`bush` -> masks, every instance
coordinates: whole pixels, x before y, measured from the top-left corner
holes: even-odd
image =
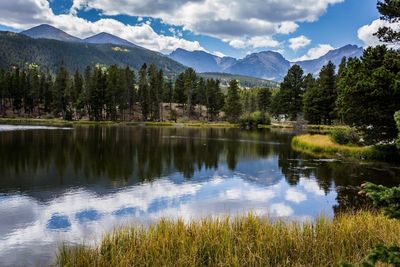
[[[271,124],[271,120],[268,114],[258,111],[251,113],[246,113],[241,116],[239,120],[239,122],[242,128],[257,128],[259,124],[260,125],[269,125]]]
[[[361,138],[357,131],[351,128],[347,129],[339,129],[333,130],[330,134],[332,141],[338,144],[345,145],[350,144],[359,145],[360,143]]]

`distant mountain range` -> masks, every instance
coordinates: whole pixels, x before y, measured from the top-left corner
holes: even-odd
[[[363,49],[354,45],[347,45],[341,48],[330,51],[325,55],[317,59],[297,62],[290,62],[277,52],[267,51],[249,54],[244,59],[238,59],[231,57],[219,57],[203,51],[188,51],[179,48],[167,56],[160,53],[146,49],[121,38],[105,32],[94,35],[84,39],[80,39],[50,25],[43,24],[17,34],[8,32],[0,32],[0,67],[7,67],[11,65],[23,65],[27,63],[35,63],[52,71],[56,71],[62,59],[71,72],[77,69],[83,70],[87,65],[100,64],[108,65],[115,64],[122,66],[130,66],[138,70],[143,63],[155,64],[167,73],[177,73],[182,71],[187,67],[191,67],[201,73],[211,73],[215,76],[226,77],[229,73],[232,77],[259,78],[259,81],[254,80],[250,83],[262,83],[267,80],[278,82],[282,81],[288,70],[294,64],[298,64],[304,69],[305,73],[311,73],[317,75],[321,68],[331,60],[337,66],[343,57],[361,57]]]
[[[221,72],[255,77],[277,81],[282,81],[288,70],[292,65],[297,64],[301,66],[306,73],[318,74],[322,67],[331,61],[337,66],[343,57],[360,57],[363,52],[363,48],[353,45],[346,45],[346,46],[330,51],[322,57],[312,60],[295,62],[291,62],[284,58],[280,53],[269,51],[265,51],[251,54],[242,59],[237,59],[230,57],[219,57],[203,51],[195,51],[191,52],[182,49],[178,49],[169,55],[170,58],[184,65],[192,68],[199,72]]]

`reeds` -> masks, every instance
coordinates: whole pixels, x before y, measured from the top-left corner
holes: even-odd
[[[375,244],[382,243],[400,245],[400,222],[386,218],[382,215],[369,212],[361,212],[356,214],[341,215],[332,221],[321,216],[314,222],[295,222],[273,221],[250,214],[244,217],[216,219],[206,219],[186,223],[181,220],[174,221],[162,220],[149,228],[137,227],[118,229],[113,233],[105,236],[100,245],[94,248],[84,246],[74,247],[63,246],[59,251],[56,264],[60,266],[337,266],[342,262],[358,263],[364,258]]]

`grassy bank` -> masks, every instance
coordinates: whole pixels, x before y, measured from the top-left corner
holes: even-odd
[[[19,125],[35,125],[48,126],[67,127],[71,127],[75,125],[111,125],[118,124],[118,122],[106,121],[93,121],[85,120],[73,121],[69,121],[58,119],[43,119],[23,118],[0,118],[0,124]]]
[[[178,127],[199,128],[237,128],[240,126],[239,125],[226,122],[207,122],[195,121],[192,121],[188,122],[176,122],[178,123],[172,122],[128,122],[127,125],[144,125],[150,127]]]
[[[340,216],[333,220],[320,218],[314,223],[274,222],[251,215],[243,218],[231,219],[206,219],[201,221],[186,223],[179,221],[169,221],[163,220],[147,229],[141,228],[120,229],[111,234],[105,236],[99,247],[95,248],[81,246],[72,248],[65,246],[60,249],[57,260],[57,266],[336,266],[342,261],[358,263],[368,254],[373,245],[378,243],[395,244],[400,245],[400,221],[390,220],[382,215],[366,212],[362,212],[357,214]]]
[[[305,135],[295,136],[292,140],[292,147],[296,150],[302,152],[307,153],[313,156],[324,157],[338,157],[358,159],[373,160],[386,160],[389,156],[382,148],[378,148],[373,146],[363,146],[363,147],[348,145],[342,145],[335,143],[331,140],[330,136],[326,135],[312,135],[309,134]]]

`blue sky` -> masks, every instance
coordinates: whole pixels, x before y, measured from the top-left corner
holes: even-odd
[[[379,15],[376,9],[376,0],[304,0],[300,1],[284,0],[228,0],[156,0],[152,1],[136,0],[27,0],[23,1],[0,1],[0,29],[19,31],[43,23],[51,24],[73,35],[83,38],[104,31],[114,34],[147,48],[167,54],[179,47],[189,50],[202,50],[219,55],[225,55],[240,58],[250,53],[266,50],[280,51],[287,59],[308,59],[320,56],[331,49],[350,44],[362,46],[374,45],[379,42],[371,35],[382,22],[378,20]]]

